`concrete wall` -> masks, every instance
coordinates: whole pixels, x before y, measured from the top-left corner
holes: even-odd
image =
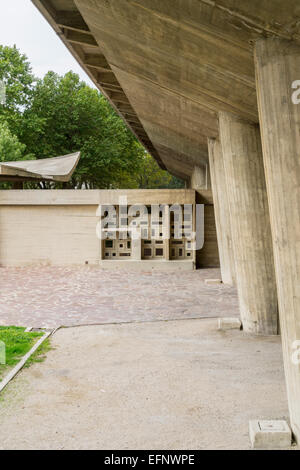
[[[100,257],[100,242],[96,236],[96,227],[98,220],[96,213],[99,204],[119,204],[119,196],[127,196],[129,205],[134,203],[155,204],[190,204],[195,202],[195,190],[147,190],[137,191],[133,190],[121,191],[67,191],[0,191],[0,266],[20,266],[36,264],[52,265],[83,264],[98,264]],[[201,266],[218,265],[218,259],[214,223],[211,218],[213,208],[208,204],[205,210],[206,216],[206,242],[199,258]],[[201,202],[209,203],[207,199]]]
[[[216,227],[215,216],[213,201],[212,190],[196,190],[196,204],[204,204],[204,245],[202,250],[197,251],[196,256],[196,263],[198,268],[213,267],[220,267],[220,261],[218,247]]]
[[[196,263],[198,268],[213,267],[219,267],[220,265],[217,238],[215,219],[214,210],[214,206],[211,204],[207,204],[205,207],[204,216],[205,220],[204,231],[204,245],[202,250],[198,250],[196,256]]]
[[[16,266],[32,264],[51,264],[56,265],[94,263],[98,262],[100,249],[99,242],[96,236],[96,227],[97,221],[96,214],[97,206],[89,205],[82,206],[65,205],[61,206],[5,206],[0,208],[0,265],[5,266]]]

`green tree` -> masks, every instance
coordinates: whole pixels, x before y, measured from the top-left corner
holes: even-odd
[[[16,136],[12,134],[6,121],[0,120],[0,162],[5,162],[23,160],[33,159],[35,157],[29,154],[25,154],[26,146],[20,142]],[[0,189],[7,189],[11,188],[11,183],[0,183]]]
[[[25,153],[26,148],[25,144],[21,143],[16,135],[12,134],[6,121],[0,120],[0,161],[5,162],[23,160],[31,160],[35,158],[33,154]]]
[[[138,170],[143,148],[129,130],[104,97],[96,90],[81,82],[78,75],[71,72],[62,77],[50,71],[43,79],[38,81],[35,89],[31,107],[25,111],[24,116],[30,123],[37,119],[41,125],[37,128],[28,129],[23,140],[30,152],[35,153],[38,159],[65,154],[81,150],[81,158],[78,168],[72,179],[70,186],[75,187],[102,188],[109,188],[122,187],[124,180],[130,185],[137,185],[133,177]]]
[[[26,146],[20,142],[16,136],[12,134],[7,123],[5,121],[1,122],[0,120],[0,162],[19,160],[23,159]]]
[[[23,115],[24,111],[30,107],[33,94],[35,80],[33,75],[30,64],[26,56],[20,53],[16,46],[12,47],[4,46],[0,45],[0,82],[5,86],[6,94],[5,104],[0,106],[0,118],[8,122],[11,131],[21,139],[24,132],[24,122]]]
[[[138,188],[143,189],[164,189],[168,188],[170,189],[181,188],[184,186],[184,182],[174,177],[166,171],[162,170],[152,156],[144,152],[141,161],[137,177]]]

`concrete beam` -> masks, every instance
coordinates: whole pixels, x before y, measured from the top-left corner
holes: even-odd
[[[65,39],[71,43],[82,45],[85,45],[98,48],[99,47],[97,42],[96,41],[93,36],[80,32],[63,28],[62,29],[63,33],[62,34],[64,35]]]
[[[207,164],[203,166],[196,165],[193,169],[193,171],[190,180],[190,188],[198,190],[202,189],[206,190],[211,189],[210,178],[209,169],[209,165]]]
[[[91,34],[87,25],[83,19],[82,16],[79,11],[60,11],[55,15],[57,24],[62,27],[65,28],[73,30],[82,32],[89,33]]]

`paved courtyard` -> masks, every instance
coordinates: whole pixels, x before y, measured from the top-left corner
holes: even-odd
[[[104,271],[97,267],[44,267],[11,268],[0,268],[0,325],[10,325],[54,328],[60,326],[67,326],[144,321],[172,320],[198,318],[212,318],[222,316],[239,316],[236,289],[222,285],[205,285],[205,279],[220,278],[219,269],[206,269],[188,272],[148,272]]]

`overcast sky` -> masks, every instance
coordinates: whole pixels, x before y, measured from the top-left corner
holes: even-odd
[[[33,69],[33,73],[37,76],[41,78],[50,70],[60,74],[64,74],[71,70],[79,74],[82,79],[92,86],[92,82],[75,60],[44,18],[35,7],[30,0],[0,0],[0,44],[10,46],[16,45],[19,50],[28,57]]]

